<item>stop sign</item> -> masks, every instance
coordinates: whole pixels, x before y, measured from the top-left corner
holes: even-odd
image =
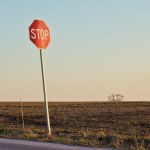
[[[50,33],[49,29],[44,22],[45,21],[39,20],[34,20],[30,26],[29,27],[29,32],[30,40],[38,47],[36,48],[42,49],[46,49],[48,45],[50,42]]]

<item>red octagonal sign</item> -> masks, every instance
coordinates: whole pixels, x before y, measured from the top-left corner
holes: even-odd
[[[39,20],[34,20],[33,22],[29,27],[29,32],[30,40],[40,49],[46,49],[48,45],[50,42],[50,33],[49,29],[44,22],[45,21]]]

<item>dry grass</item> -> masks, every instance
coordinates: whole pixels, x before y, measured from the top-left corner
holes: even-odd
[[[150,150],[150,102],[132,102],[110,103],[108,102],[104,103],[100,102],[98,103],[49,103],[49,108],[51,123],[53,137],[51,141],[76,145],[84,145],[100,147],[112,147],[136,150]],[[25,126],[25,130],[22,129],[20,103],[0,103],[0,137],[9,137],[27,139],[37,140],[42,141],[49,141],[49,140],[46,134],[46,119],[44,113],[43,107],[43,103],[23,103]]]

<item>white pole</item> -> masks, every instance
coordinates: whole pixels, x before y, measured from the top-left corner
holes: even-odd
[[[46,115],[47,123],[48,135],[51,135],[50,121],[49,116],[48,103],[46,95],[46,89],[45,80],[44,71],[43,60],[42,51],[40,48],[40,53],[41,65],[42,75],[43,89],[44,97],[45,105]]]

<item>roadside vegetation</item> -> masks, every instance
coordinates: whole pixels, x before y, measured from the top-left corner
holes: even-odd
[[[0,137],[11,138],[16,138],[33,140],[44,141],[49,141],[69,144],[74,145],[82,145],[98,147],[113,147],[118,149],[137,150],[150,150],[150,102],[121,102],[117,103],[109,102],[102,102],[96,103],[49,103],[49,108],[51,124],[52,132],[52,138],[47,137],[46,124],[46,120],[43,107],[43,103],[23,103],[24,119],[24,124],[25,128],[23,130],[22,121],[22,117],[21,112],[20,103],[0,103]]]

